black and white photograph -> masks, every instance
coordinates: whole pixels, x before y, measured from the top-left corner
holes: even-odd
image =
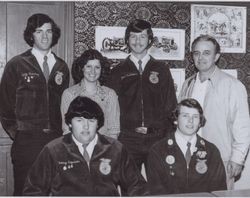
[[[196,197],[250,197],[250,41],[250,1],[184,1],[112,0],[26,1],[0,0],[0,197],[40,196],[73,197]]]

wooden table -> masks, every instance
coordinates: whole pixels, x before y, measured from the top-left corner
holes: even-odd
[[[191,193],[175,194],[161,195],[159,196],[170,197],[214,197],[216,196],[212,194],[207,192],[200,192],[196,193]]]
[[[221,197],[250,197],[250,189],[243,189],[241,190],[232,190],[218,191],[214,191],[210,193],[214,195],[214,196]]]

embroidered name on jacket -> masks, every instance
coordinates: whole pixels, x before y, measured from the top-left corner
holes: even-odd
[[[40,76],[39,75],[38,73],[31,72],[27,72],[29,73],[22,73],[21,75],[24,80],[25,81],[29,83],[30,81],[31,83],[31,80],[36,78]]]
[[[81,162],[78,160],[74,160],[76,161],[66,161],[64,162],[60,161],[57,163],[61,166],[60,167],[62,166],[62,169],[65,171],[69,169],[70,169],[74,168],[74,164],[77,164]]]
[[[129,73],[127,74],[126,74],[122,76],[121,75],[121,80],[122,80],[129,77],[133,76],[137,76],[139,74],[135,73]]]

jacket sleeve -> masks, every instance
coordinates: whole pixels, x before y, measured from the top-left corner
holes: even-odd
[[[17,66],[14,61],[11,61],[7,63],[7,64],[4,71],[0,85],[0,112],[1,122],[3,127],[11,138],[14,139],[16,132],[17,127],[15,110],[16,102],[16,91],[18,84],[19,76],[18,78],[17,71]]]
[[[123,147],[122,149],[121,156],[120,175],[120,184],[123,197],[124,195],[129,196],[143,196],[148,195],[147,185],[145,180],[139,171],[135,163],[128,153]],[[126,194],[123,194],[123,192],[126,192]]]
[[[162,89],[162,93],[164,93],[163,97],[164,97],[162,109],[164,109],[163,116],[164,114],[164,123],[166,123],[166,127],[169,128],[170,126],[170,130],[173,130],[173,126],[172,113],[175,108],[176,108],[177,102],[176,94],[173,80],[170,70],[167,65],[164,65],[164,71],[163,73],[165,74],[164,79],[165,77],[164,83]]]
[[[54,163],[53,164],[53,159],[47,147],[44,147],[44,148],[39,155],[29,171],[24,185],[23,194],[25,196],[46,196],[50,195],[51,184],[55,174],[56,167]]]
[[[112,89],[109,93],[109,99],[107,107],[107,112],[105,116],[106,116],[107,122],[107,135],[111,137],[117,138],[120,132],[120,109],[117,95],[116,94]]]
[[[212,173],[208,176],[210,177],[209,180],[208,185],[209,183],[209,191],[212,192],[210,191],[226,190],[227,188],[226,180],[226,176],[225,167],[221,158],[219,150],[214,146],[214,148],[212,152],[211,153],[212,155],[210,159],[210,163],[212,167],[212,169],[211,167]]]
[[[120,87],[120,74],[118,68],[119,70],[120,65],[117,65],[116,67],[112,69],[110,74],[107,79],[104,85],[114,90],[119,97]]]
[[[163,171],[165,170],[163,166],[162,165],[161,160],[159,157],[159,156],[155,150],[151,149],[149,152],[147,163],[147,167],[146,171],[147,175],[148,185],[150,193],[150,195],[161,195],[168,194],[168,192],[167,191],[171,189],[168,189],[167,182],[163,180],[168,180],[166,179],[168,178],[163,176],[165,175]]]
[[[247,155],[248,150],[250,142],[250,127],[249,108],[247,98],[247,94],[246,90],[244,86],[241,82],[237,81],[235,82],[237,83],[232,83],[230,101],[230,115],[232,123],[232,136],[233,136],[231,161],[235,162],[239,164],[244,164],[246,155]]]

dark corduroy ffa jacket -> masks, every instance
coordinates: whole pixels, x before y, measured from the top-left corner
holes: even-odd
[[[42,71],[34,55],[29,50],[11,59],[6,65],[0,86],[0,109],[1,121],[4,128],[11,135],[10,131],[17,130],[21,131],[34,130],[51,129],[61,134],[61,117],[60,110],[61,96],[63,92],[69,85],[69,70],[65,62],[54,54],[56,61],[50,74],[48,83],[47,84]]]
[[[214,144],[210,143],[204,139],[197,135],[197,144],[196,142],[197,151],[193,153],[188,169],[185,158],[181,150],[177,144],[173,132],[169,136],[163,139],[152,146],[148,157],[147,178],[149,183],[150,193],[154,195],[174,194],[183,193],[206,192],[214,191],[219,190],[226,190],[226,177],[225,170],[219,151]],[[204,156],[200,158],[197,152],[202,151],[206,153],[205,158]],[[173,156],[172,159],[168,156]]]
[[[74,142],[70,133],[57,139],[56,139],[45,146],[44,148],[33,165],[28,175],[24,189],[24,195],[33,196],[44,196],[48,195],[61,196],[119,196],[117,188],[119,184],[125,193],[126,191],[128,196],[136,196],[145,195],[149,192],[146,189],[146,182],[138,170],[135,164],[131,159],[121,143],[114,139],[98,134],[98,140],[90,160],[89,167],[84,159],[77,146]]]
[[[171,111],[175,108],[177,103],[173,80],[169,68],[164,62],[155,60],[152,56],[146,65],[141,77],[139,72],[133,62],[132,62],[129,57],[126,60],[112,70],[110,77],[106,84],[108,86],[112,88],[116,91],[119,100],[121,117],[120,121],[121,125],[121,133],[125,130],[133,131],[137,127],[141,127],[144,120],[144,126],[159,129],[172,129],[172,121],[170,121]]]

